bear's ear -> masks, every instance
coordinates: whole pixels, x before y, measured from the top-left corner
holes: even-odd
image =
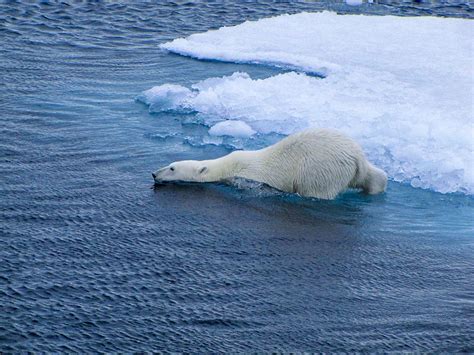
[[[199,174],[202,174],[208,170],[207,166],[203,166],[203,167],[199,169]]]

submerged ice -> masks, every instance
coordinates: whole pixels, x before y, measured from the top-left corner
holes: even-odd
[[[196,120],[210,127],[209,134],[215,136],[247,137],[257,133],[264,135],[272,133],[289,134],[310,127],[326,127],[338,129],[350,135],[362,144],[370,160],[385,170],[393,180],[410,183],[413,187],[427,188],[444,193],[453,192],[474,193],[473,124],[472,92],[473,88],[472,42],[473,24],[467,20],[419,17],[413,18],[340,15],[327,13],[286,15],[207,32],[166,43],[162,47],[177,53],[208,59],[269,64],[323,74],[324,79],[292,71],[256,81],[244,72],[221,78],[210,78],[197,83],[188,88],[171,84],[160,85],[142,93],[138,98],[150,106],[150,111],[162,111],[197,112]]]

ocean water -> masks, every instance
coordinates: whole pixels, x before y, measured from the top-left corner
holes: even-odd
[[[134,98],[154,86],[170,83],[187,88],[208,78],[229,77],[236,72],[246,73],[255,80],[290,74],[287,68],[192,59],[164,51],[159,45],[180,37],[279,14],[329,10],[347,14],[368,13],[376,15],[473,17],[473,6],[463,1],[423,2],[381,2],[352,7],[341,2],[170,2],[164,3],[6,2],[0,4],[0,352],[183,351],[207,352],[242,351],[409,351],[474,352],[474,221],[474,199],[467,189],[443,195],[435,187],[417,188],[411,183],[390,181],[386,195],[368,196],[349,191],[333,201],[320,201],[277,192],[260,184],[238,181],[234,185],[212,184],[182,184],[153,187],[151,171],[176,159],[211,159],[241,148],[259,148],[283,138],[284,130],[264,131],[246,138],[208,134],[210,123],[197,112],[168,109],[154,112]],[[458,126],[460,134],[469,127]]]

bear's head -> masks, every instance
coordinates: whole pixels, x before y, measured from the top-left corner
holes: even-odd
[[[208,169],[204,163],[200,161],[190,160],[185,161],[181,161],[175,162],[152,173],[153,178],[155,183],[174,182],[201,182],[204,180],[204,176]]]

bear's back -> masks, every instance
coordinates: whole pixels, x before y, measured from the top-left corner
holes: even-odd
[[[266,148],[266,164],[268,169],[273,172],[278,171],[278,183],[284,183],[284,190],[294,192],[306,196],[311,196],[323,198],[332,198],[350,185],[352,181],[357,180],[360,174],[365,174],[366,162],[364,154],[360,146],[349,137],[336,131],[325,129],[310,129],[287,137],[273,146]]]
[[[267,148],[270,151],[277,155],[282,156],[289,155],[300,158],[312,157],[318,159],[334,158],[344,156],[348,154],[362,158],[364,157],[364,153],[358,143],[357,143],[349,137],[337,131],[328,129],[310,129],[289,136],[274,145]]]

